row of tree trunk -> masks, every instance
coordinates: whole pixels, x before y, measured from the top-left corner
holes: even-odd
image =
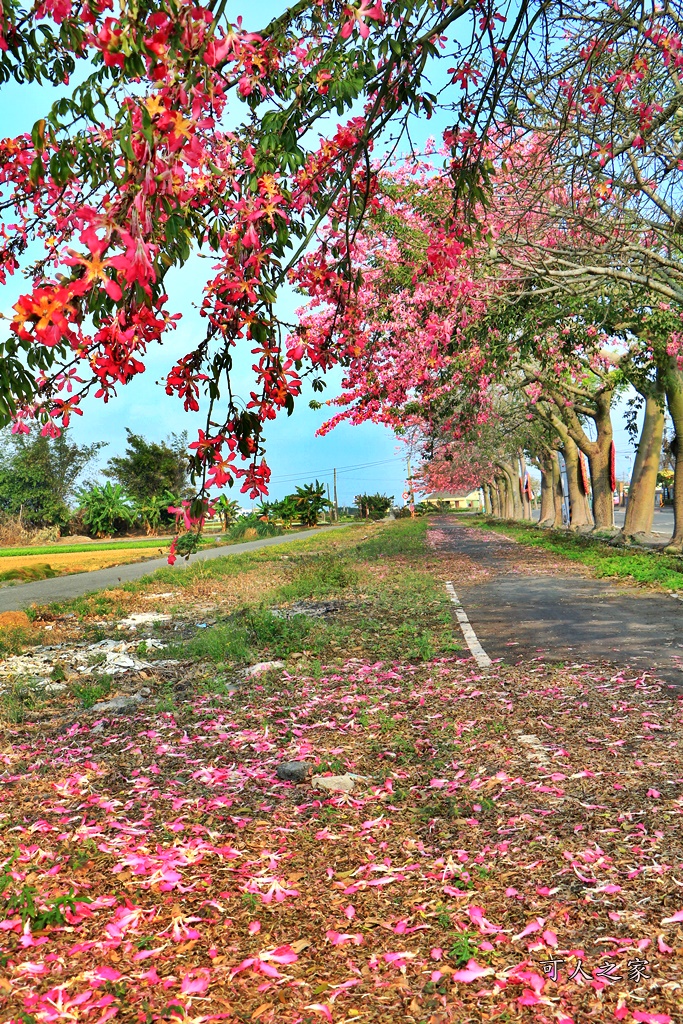
[[[589,439],[579,422],[569,428],[552,413],[547,413],[547,420],[557,431],[557,446],[537,454],[535,460],[541,473],[541,504],[539,526],[559,528],[563,525],[563,491],[558,454],[563,455],[566,467],[570,513],[570,528],[614,532],[614,447],[610,412],[613,395],[605,391],[604,401],[597,403],[595,440]],[[674,488],[674,534],[668,550],[683,551],[683,382],[680,371],[676,372],[672,368],[665,378],[661,377],[644,395],[644,419],[630,483],[625,520],[621,533],[626,543],[652,532],[657,476],[659,472],[666,408],[673,422],[675,437],[672,448],[676,457]],[[523,487],[526,472],[522,453],[518,457],[505,459],[497,463],[493,480],[484,486],[485,511],[495,517],[514,519],[531,519],[531,506]],[[682,458],[678,458],[679,438]]]

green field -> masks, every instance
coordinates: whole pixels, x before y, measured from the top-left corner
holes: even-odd
[[[171,541],[168,537],[147,539],[110,541],[75,544],[71,545],[51,544],[52,545],[4,548],[0,548],[0,558],[22,556],[79,553],[98,551],[116,550],[123,547],[128,549],[161,548],[167,547]]]

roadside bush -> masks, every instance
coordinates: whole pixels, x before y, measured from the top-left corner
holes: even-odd
[[[283,532],[282,528],[271,522],[266,521],[255,513],[241,517],[231,528],[229,532],[230,539],[239,539],[244,537],[248,530],[255,530],[257,538],[268,537],[281,535]]]
[[[168,507],[179,505],[181,500],[168,490],[158,496],[147,496],[136,500],[133,507],[135,516],[140,522],[148,536],[157,534],[161,527],[170,528],[175,522],[174,516],[168,512]]]
[[[299,511],[293,495],[289,495],[279,501],[267,502],[261,502],[257,510],[259,518],[267,520],[271,524],[282,527],[285,530],[290,528],[295,520],[299,517]]]
[[[372,495],[364,494],[356,496],[354,500],[359,509],[359,513],[362,518],[369,518],[373,520],[378,520],[383,519],[387,512],[392,506],[394,497],[377,493]]]
[[[215,511],[221,521],[224,530],[228,531],[233,524],[237,522],[239,515],[240,506],[238,501],[234,499],[228,499],[225,494],[221,494],[215,504]]]
[[[316,480],[314,484],[309,484],[304,487],[298,487],[293,495],[288,496],[297,510],[299,519],[303,526],[316,526],[321,514],[327,509],[332,507],[331,503],[325,496],[325,485]]]
[[[130,501],[120,485],[108,482],[103,486],[94,483],[89,489],[81,489],[78,495],[80,508],[82,512],[82,520],[91,535],[98,537],[106,536],[124,530],[135,521],[135,512]]]

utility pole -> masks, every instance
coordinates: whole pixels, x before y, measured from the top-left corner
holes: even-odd
[[[339,522],[338,500],[337,493],[337,471],[335,467],[334,471],[334,489],[333,487],[334,502],[335,522]]]
[[[327,490],[328,506],[328,512],[330,524],[333,520],[331,508],[330,493],[329,482],[326,485]]]
[[[414,517],[415,513],[415,501],[414,490],[412,481],[411,462],[410,455],[408,455],[407,460],[408,488],[410,495],[410,505],[411,517]]]

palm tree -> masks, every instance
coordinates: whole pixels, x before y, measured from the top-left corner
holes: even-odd
[[[292,496],[296,505],[302,525],[309,526],[317,525],[319,517],[326,509],[331,507],[332,503],[325,497],[325,485],[316,480],[314,484],[309,484],[303,487],[296,487],[296,493]]]
[[[222,493],[215,503],[214,507],[219,516],[225,532],[236,522],[240,508],[239,502],[234,499],[229,499]]]

